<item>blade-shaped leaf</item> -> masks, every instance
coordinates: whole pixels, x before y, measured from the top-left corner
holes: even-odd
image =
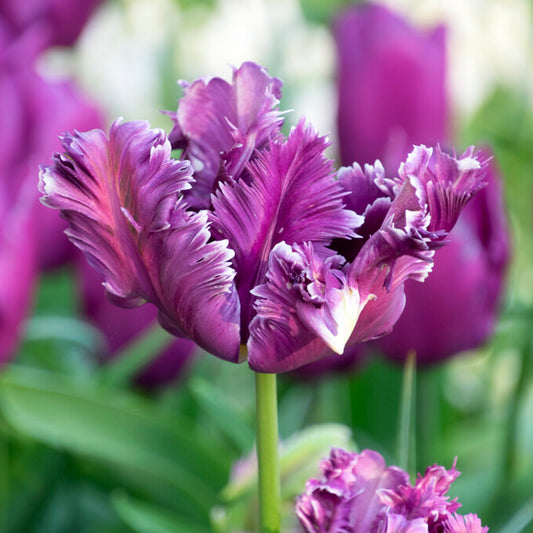
[[[20,431],[48,444],[79,454],[87,455],[123,468],[144,473],[148,483],[164,483],[172,490],[183,509],[192,516],[204,517],[216,498],[216,489],[226,479],[227,473],[223,462],[224,452],[218,448],[216,454],[208,447],[209,437],[199,428],[194,428],[188,420],[178,416],[166,419],[148,402],[143,402],[133,395],[119,394],[102,387],[73,381],[59,375],[12,366],[0,379],[0,406],[7,420]]]

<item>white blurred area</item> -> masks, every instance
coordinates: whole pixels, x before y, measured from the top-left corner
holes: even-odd
[[[231,65],[237,66],[246,60],[252,60],[266,67],[270,73],[284,80],[284,98],[281,109],[296,109],[286,118],[293,124],[304,114],[323,134],[333,131],[335,108],[333,80],[334,66],[334,43],[327,29],[317,25],[311,26],[305,22],[297,0],[219,0],[211,10],[199,5],[180,10],[178,2],[171,0],[124,0],[108,2],[101,6],[85,30],[74,52],[54,51],[47,60],[48,68],[69,70],[106,109],[110,119],[121,116],[128,120],[147,119],[155,126],[169,128],[170,121],[158,112],[166,103],[166,108],[174,109],[181,91],[176,84],[177,78],[191,81],[199,77],[216,75],[231,79]]]
[[[158,112],[162,108],[174,109],[181,90],[175,84],[177,79],[191,80],[207,75],[231,76],[230,65],[238,66],[244,60],[255,60],[284,81],[284,98],[281,109],[295,109],[286,118],[293,125],[303,114],[323,135],[334,131],[336,102],[334,86],[335,58],[334,41],[327,28],[305,21],[298,0],[217,0],[211,10],[199,2],[183,10],[177,0],[112,0],[104,3],[96,13],[73,51],[54,51],[44,66],[52,71],[63,70],[75,75],[83,85],[106,109],[110,120],[122,115],[125,119],[148,119],[155,126],[169,128],[169,120]],[[431,27],[443,21],[448,27],[449,63],[449,90],[457,118],[469,118],[498,85],[521,89],[533,101],[532,7],[530,0],[383,0],[386,5],[402,13],[420,27]]]
[[[475,112],[497,85],[526,92],[531,106],[533,102],[533,31],[532,3],[528,0],[384,0],[383,3],[403,14],[422,27],[444,23],[448,29],[448,51],[449,89],[452,101],[458,115],[467,118]]]

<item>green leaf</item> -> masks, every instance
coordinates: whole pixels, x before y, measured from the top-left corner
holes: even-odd
[[[146,484],[164,484],[177,507],[191,516],[206,518],[208,511],[216,500],[217,489],[226,479],[228,466],[224,464],[224,450],[211,450],[209,435],[193,425],[189,420],[176,415],[167,419],[156,410],[157,405],[130,394],[115,391],[93,383],[80,383],[52,373],[13,366],[0,377],[0,407],[9,423],[20,431],[48,444],[110,463],[116,467],[142,473],[146,478]]]
[[[206,379],[196,378],[189,381],[189,387],[205,413],[213,424],[233,442],[241,453],[250,450],[253,444],[255,436],[254,428],[250,421],[246,420],[241,411],[229,401],[227,397],[220,392],[220,390],[210,384]]]
[[[194,522],[185,519],[168,510],[131,498],[122,492],[118,492],[113,495],[112,500],[113,506],[119,517],[130,527],[137,533],[209,533],[209,528],[204,525]]]

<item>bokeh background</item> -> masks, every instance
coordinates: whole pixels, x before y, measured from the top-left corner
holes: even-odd
[[[98,2],[69,2],[72,13],[58,1],[10,2],[0,1],[0,160],[2,236],[0,255],[0,531],[11,533],[228,532],[253,531],[255,518],[254,413],[253,375],[246,366],[223,363],[186,341],[176,342],[155,326],[154,310],[117,310],[101,299],[99,281],[57,229],[58,213],[41,215],[37,198],[38,164],[47,164],[62,131],[107,126],[117,117],[147,120],[169,132],[172,122],[160,110],[174,110],[182,90],[175,82],[210,75],[231,77],[231,67],[250,59],[284,81],[282,105],[287,129],[304,116],[331,139],[330,156],[342,165],[338,127],[338,58],[332,22],[351,4],[342,0],[102,0]],[[503,185],[504,223],[489,205],[483,232],[492,224],[508,224],[510,261],[501,274],[501,293],[491,313],[495,323],[470,348],[418,367],[409,391],[413,403],[408,467],[413,476],[435,462],[450,467],[456,457],[461,476],[452,487],[465,512],[477,512],[491,531],[504,533],[533,532],[533,267],[533,4],[528,0],[398,0],[382,2],[415,31],[428,32],[443,24],[445,35],[445,84],[447,136],[441,141],[462,150],[472,143],[490,148]],[[332,446],[377,449],[393,464],[398,460],[398,434],[403,428],[399,416],[405,372],[401,357],[383,357],[388,344],[369,344],[341,361],[278,377],[285,531],[297,531],[292,503]],[[455,298],[457,313],[487,287],[482,278],[470,293],[466,281],[475,265],[465,267],[441,282],[441,298]],[[474,331],[485,318],[470,311],[460,320]],[[427,306],[441,309],[447,305],[434,297]],[[428,335],[437,342],[439,323]]]

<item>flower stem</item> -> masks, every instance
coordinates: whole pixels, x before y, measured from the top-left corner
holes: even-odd
[[[409,470],[410,448],[410,444],[412,432],[412,416],[415,390],[414,392],[416,357],[415,351],[410,351],[407,355],[406,361],[404,367],[401,404],[400,405],[397,452],[398,460],[398,465],[405,470]]]
[[[281,517],[280,474],[278,454],[278,432],[277,409],[276,374],[269,374],[255,373],[256,386],[257,442],[257,451],[259,482],[259,516],[261,533],[280,533]]]

